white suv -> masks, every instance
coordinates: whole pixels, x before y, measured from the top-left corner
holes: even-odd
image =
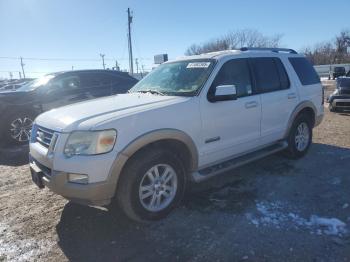
[[[323,115],[323,92],[319,78],[310,63],[301,55],[290,49],[263,49],[244,48],[186,57],[162,64],[133,87],[128,93],[75,104],[46,112],[37,118],[33,127],[30,144],[30,165],[33,181],[41,188],[46,186],[55,192],[75,202],[92,205],[118,204],[129,217],[137,221],[159,219],[168,214],[181,199],[190,181],[198,182],[248,162],[282,150],[294,158],[302,157],[307,151],[312,141],[312,129],[321,122]]]

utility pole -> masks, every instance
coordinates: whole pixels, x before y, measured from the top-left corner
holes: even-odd
[[[143,73],[145,72],[143,63],[141,66],[142,70],[141,71],[141,78],[143,78]]]
[[[18,73],[19,73],[19,79],[23,78],[22,77],[20,70]]]
[[[104,60],[105,54],[100,54],[100,55],[102,59],[103,70],[104,68],[105,70],[105,64]]]
[[[128,17],[128,39],[129,57],[129,70],[131,75],[133,75],[133,58],[132,49],[131,32],[131,25],[133,17],[131,14],[130,9],[130,8],[127,9]]]
[[[117,59],[115,62],[115,67],[116,71],[120,71],[120,69]]]
[[[74,70],[74,66],[71,66],[71,70],[73,71]]]
[[[20,57],[21,64],[23,76],[23,78],[27,78],[25,77],[24,66],[26,64],[23,63],[23,59],[24,58]]]
[[[138,75],[139,71],[139,65],[137,57],[135,60],[136,68],[137,71],[136,71]]]

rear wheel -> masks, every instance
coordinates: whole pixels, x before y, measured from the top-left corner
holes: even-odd
[[[180,202],[183,196],[185,188],[185,169],[179,158],[173,153],[169,151],[161,149],[151,149],[138,154],[130,160],[122,174],[117,188],[116,197],[119,205],[127,216],[132,219],[139,222],[151,220],[157,220],[162,218],[169,214],[172,209]]]
[[[286,151],[287,155],[291,158],[295,159],[303,157],[307,152],[311,144],[312,140],[312,128],[310,118],[306,115],[299,115],[295,120],[290,131],[288,138],[288,147]]]

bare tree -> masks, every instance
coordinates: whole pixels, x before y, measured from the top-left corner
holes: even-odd
[[[313,64],[318,65],[326,64],[345,63],[350,63],[350,55],[347,51],[347,48],[350,47],[350,33],[347,29],[340,32],[340,34],[332,41],[315,44],[313,48],[308,47],[301,51],[305,54],[305,55]]]
[[[196,44],[191,45],[185,52],[186,55],[192,55],[210,52],[232,49],[235,49],[243,47],[278,47],[282,37],[281,33],[272,37],[264,35],[258,31],[253,29],[245,29],[243,30],[233,31],[221,37],[214,39],[208,41],[200,45]]]

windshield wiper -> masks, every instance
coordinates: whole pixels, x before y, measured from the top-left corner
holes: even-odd
[[[146,90],[139,90],[135,92],[142,93],[147,93],[156,94],[160,95],[165,96],[165,94],[159,91],[155,90],[148,89]]]

